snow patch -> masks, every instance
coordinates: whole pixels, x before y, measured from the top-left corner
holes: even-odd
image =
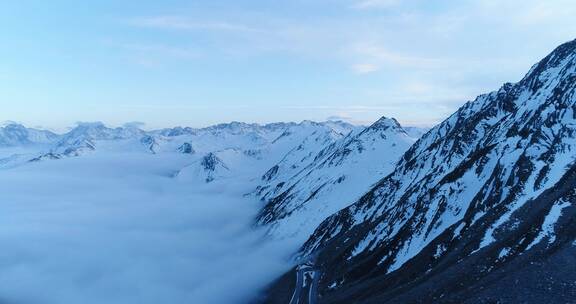
[[[562,214],[562,210],[572,205],[568,202],[556,202],[552,207],[546,217],[541,227],[541,231],[537,237],[533,240],[531,244],[527,246],[526,250],[530,250],[534,246],[542,241],[546,237],[548,237],[548,244],[552,244],[555,241],[556,237],[554,233],[554,226]]]

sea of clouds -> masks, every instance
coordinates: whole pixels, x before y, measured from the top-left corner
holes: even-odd
[[[253,230],[252,221],[259,207],[258,203],[242,196],[247,190],[246,185],[228,182],[203,185],[174,177],[179,169],[187,165],[186,157],[175,154],[161,156],[138,153],[104,153],[62,160],[39,162],[0,171],[0,303],[16,304],[119,303],[125,304],[170,303],[244,303],[255,297],[264,286],[289,267],[286,254],[293,251],[294,244],[275,243],[264,239],[261,231]]]

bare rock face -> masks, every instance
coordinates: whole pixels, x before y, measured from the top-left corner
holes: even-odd
[[[155,154],[157,149],[159,145],[157,141],[153,136],[149,135],[144,135],[140,140],[140,142],[150,153]]]
[[[206,175],[205,181],[208,183],[213,181],[216,175],[221,171],[227,171],[229,170],[225,163],[213,153],[209,153],[203,157],[200,164]]]
[[[178,148],[178,152],[185,154],[195,154],[195,151],[190,143],[186,142],[185,142]]]

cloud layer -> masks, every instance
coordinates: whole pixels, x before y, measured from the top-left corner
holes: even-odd
[[[0,184],[4,185],[0,197],[0,265],[0,302],[10,304],[129,303],[243,303],[286,267],[283,254],[293,248],[263,242],[261,233],[251,231],[250,224],[257,206],[238,197],[245,190],[230,184],[223,195],[221,186],[199,187],[172,179],[173,171],[186,164],[186,160],[177,156],[150,156],[139,154],[102,154],[80,158],[40,163],[0,172]]]

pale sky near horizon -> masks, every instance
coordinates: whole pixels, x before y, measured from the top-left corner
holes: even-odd
[[[259,122],[317,120],[339,117],[352,121],[366,123],[383,116],[395,117],[405,125],[431,125],[442,120],[464,103],[480,94],[498,89],[502,83],[518,81],[531,66],[561,43],[576,38],[576,3],[572,0],[436,0],[298,0],[284,1],[262,0],[188,0],[140,1],[7,0],[0,2],[0,121],[11,120],[34,126],[61,129],[80,121],[102,121],[113,126],[132,121],[142,121],[150,128],[184,125],[197,127],[227,121]]]

